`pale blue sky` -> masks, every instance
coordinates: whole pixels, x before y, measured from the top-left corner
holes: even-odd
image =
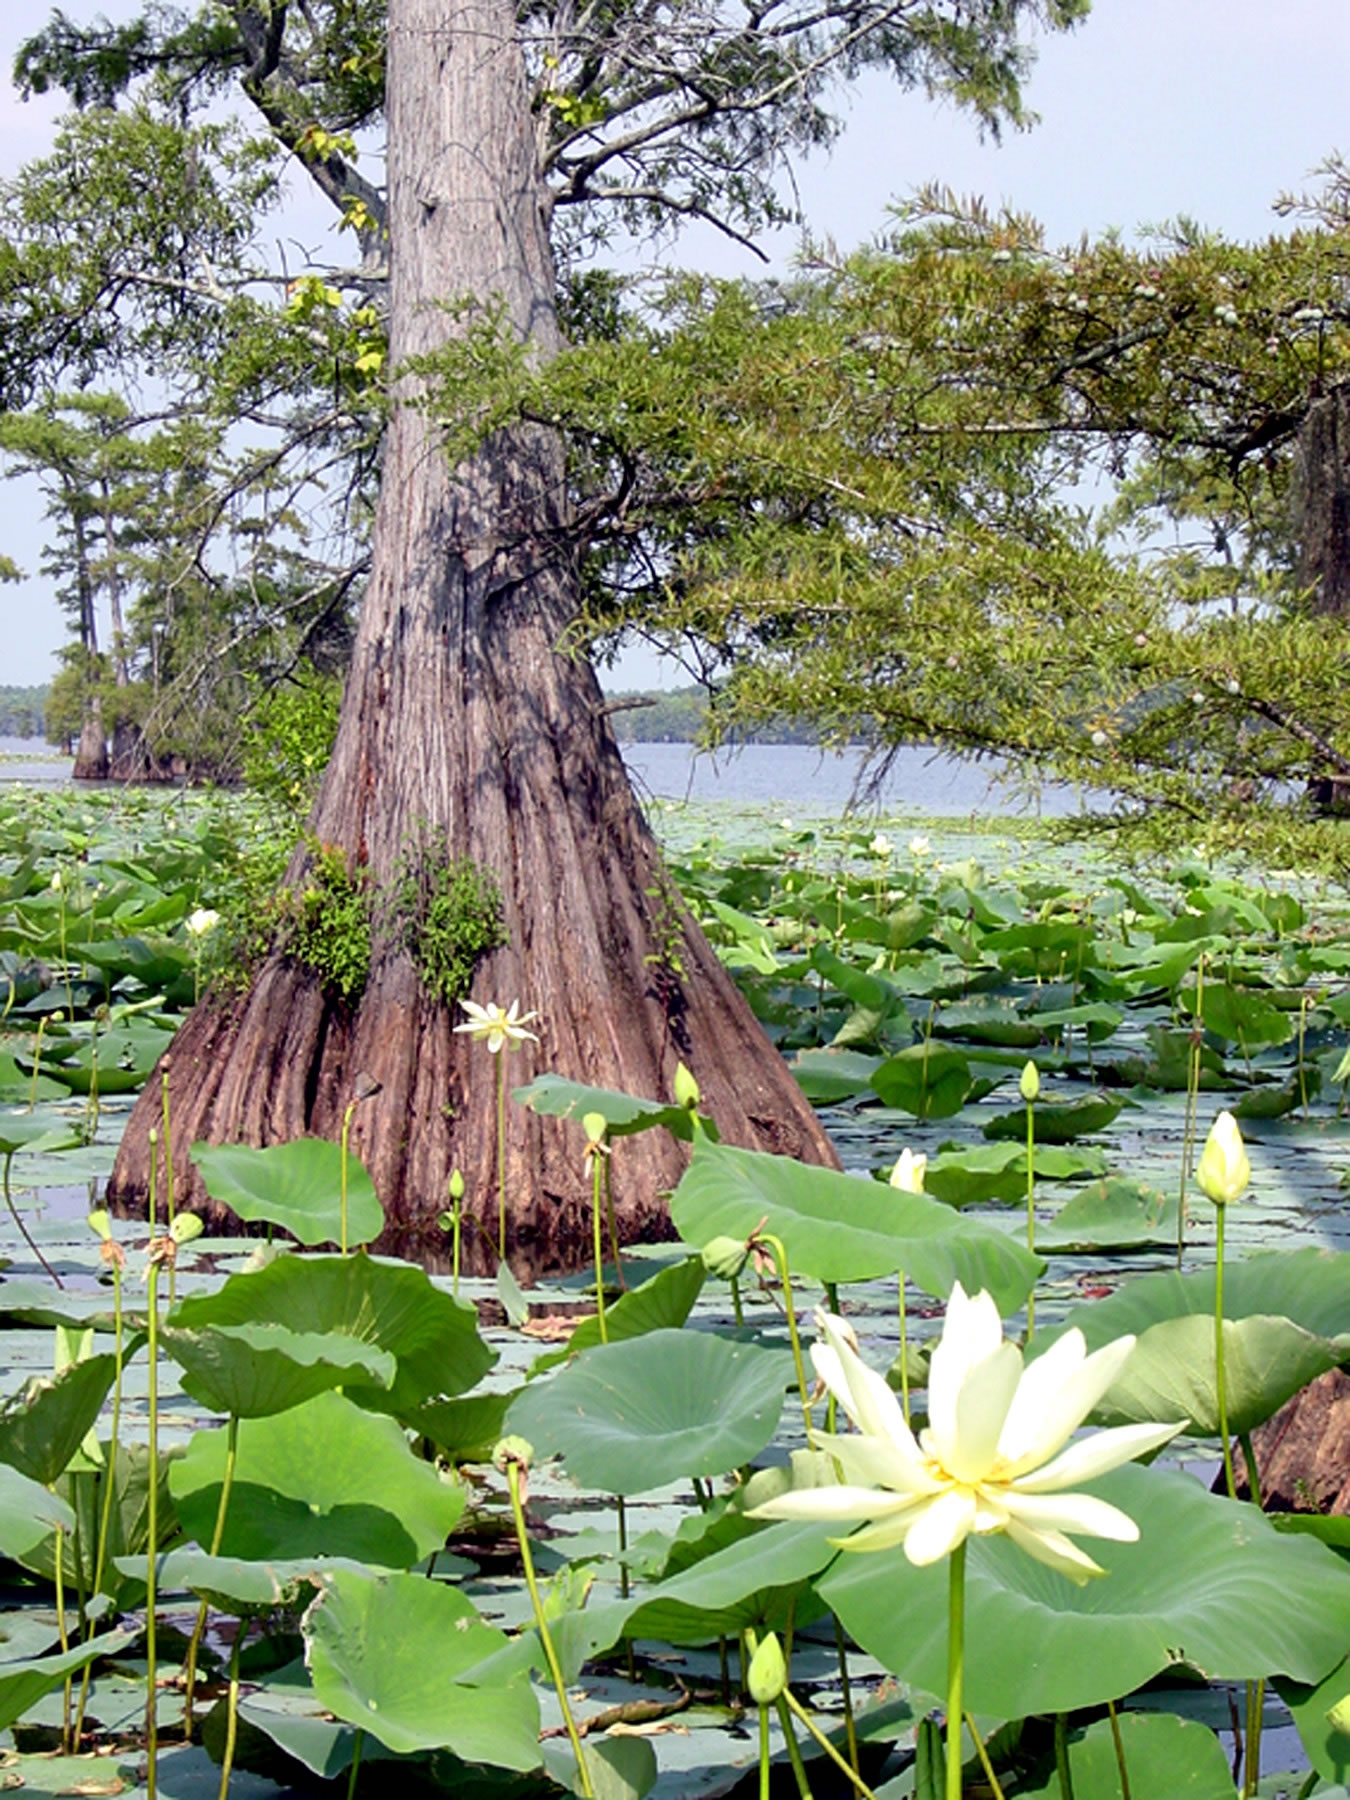
[[[930,180],[1038,215],[1056,245],[1115,226],[1125,232],[1184,213],[1232,236],[1257,237],[1279,227],[1269,208],[1279,191],[1303,186],[1310,170],[1349,139],[1344,74],[1350,63],[1350,11],[1343,0],[1099,0],[1078,32],[1045,42],[1028,94],[1042,124],[999,145],[980,141],[972,123],[952,108],[898,95],[882,81],[867,81],[848,99],[846,134],[833,150],[802,169],[798,188],[811,229],[847,250],[885,227],[887,202]],[[43,582],[0,589],[4,626],[0,684],[48,679],[63,623]],[[0,91],[0,177],[45,149],[57,107],[51,100],[22,104],[6,83]],[[41,550],[41,503],[28,483],[0,483],[0,550],[35,570]],[[688,233],[674,253],[683,262],[731,274],[757,266],[713,233]],[[18,40],[41,25],[47,10],[19,0],[0,17],[0,64],[7,72]],[[780,266],[790,260],[795,241],[788,233],[771,247]],[[96,9],[81,0],[65,0],[68,14],[87,19]],[[111,0],[102,10],[121,17],[135,10],[126,0]],[[626,672],[630,680],[648,681],[651,666],[637,663]],[[305,233],[320,242],[321,226]]]

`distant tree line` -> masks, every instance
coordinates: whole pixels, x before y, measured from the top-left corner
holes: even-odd
[[[650,742],[678,742],[691,743],[713,737],[730,743],[815,744],[820,734],[807,723],[784,718],[758,720],[751,730],[711,731],[710,704],[707,690],[695,685],[662,692],[623,691],[610,696],[611,703],[620,703],[611,719],[619,743]]]
[[[0,736],[32,738],[45,736],[45,716],[50,690],[48,686],[0,686]]]

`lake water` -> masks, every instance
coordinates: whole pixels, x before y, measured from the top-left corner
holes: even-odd
[[[786,815],[839,814],[852,802],[890,814],[909,812],[950,819],[993,813],[1063,818],[1102,798],[1059,783],[1043,783],[1030,794],[1009,783],[1009,764],[994,757],[976,763],[919,746],[900,749],[876,794],[864,789],[865,757],[860,749],[831,753],[800,745],[751,745],[711,756],[683,743],[644,743],[625,746],[623,753],[638,792],[645,798],[781,808]],[[72,764],[41,741],[0,736],[0,781],[58,786],[69,781]]]
[[[910,811],[939,817],[964,817],[977,813],[1025,813],[1031,816],[1064,817],[1102,799],[1062,783],[1043,783],[1031,794],[1009,784],[1010,766],[1002,759],[964,760],[920,746],[902,748],[894,757],[885,779],[874,794],[863,787],[866,757],[860,748],[833,754],[800,745],[749,745],[712,756],[686,744],[644,743],[623,746],[624,758],[639,792],[654,798],[782,807],[787,814],[838,814],[852,803],[889,813]]]

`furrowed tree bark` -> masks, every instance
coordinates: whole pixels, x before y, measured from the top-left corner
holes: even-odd
[[[370,577],[335,747],[311,821],[314,835],[366,871],[377,895],[388,893],[409,853],[468,854],[500,882],[509,943],[479,965],[472,996],[537,1010],[540,1042],[509,1057],[511,1086],[546,1068],[598,1085],[668,1097],[677,1061],[689,1064],[726,1139],[830,1163],[836,1159],[808,1104],[671,887],[631,791],[590,665],[559,649],[577,599],[561,447],[551,433],[532,427],[501,433],[465,464],[452,469],[407,377],[400,378],[388,431]],[[454,1026],[464,1018],[429,998],[395,927],[378,907],[370,980],[360,1000],[346,1008],[284,955],[269,958],[246,996],[206,999],[183,1026],[170,1060],[174,1162],[180,1198],[202,1204],[185,1152],[193,1141],[272,1143],[304,1133],[335,1137],[360,1076],[380,1087],[354,1114],[351,1144],[370,1170],[391,1222],[386,1247],[425,1254],[445,1247],[436,1223],[454,1167],[467,1178],[466,1208],[483,1223],[479,1265],[496,1260],[495,1058]],[[437,348],[456,327],[445,303],[463,295],[494,303],[537,356],[559,347],[548,221],[512,9],[500,0],[390,0],[388,81],[391,369]],[[509,1106],[506,1154],[511,1249],[520,1262],[541,1270],[584,1259],[591,1207],[579,1125],[542,1120]],[[623,1236],[660,1235],[685,1153],[657,1131],[618,1144],[611,1169]],[[150,1084],[129,1123],[109,1192],[138,1203],[145,1190],[147,1129],[159,1119],[158,1083]],[[303,878],[303,851],[288,878]]]

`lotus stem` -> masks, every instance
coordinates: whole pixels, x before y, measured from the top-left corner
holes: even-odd
[[[1026,1208],[1027,1246],[1029,1254],[1035,1256],[1034,1167],[1035,1133],[1033,1104],[1029,1099],[1026,1103],[1026,1149],[1027,1171]],[[1034,1330],[1035,1306],[1035,1281],[1027,1297],[1026,1314],[1026,1343],[1030,1343]]]
[[[1261,1763],[1262,1716],[1264,1708],[1265,1681],[1247,1682],[1246,1711],[1247,1744],[1242,1793],[1246,1800],[1257,1794],[1260,1781]]]
[[[973,1715],[967,1711],[964,1715],[965,1726],[973,1741],[992,1796],[992,1800],[1005,1800],[1004,1794],[990,1759],[983,1739],[977,1728]],[[1128,1792],[1121,1800],[1129,1800]]]
[[[1237,1492],[1228,1423],[1224,1357],[1223,1327],[1224,1321],[1223,1298],[1224,1245],[1226,1206],[1220,1203],[1216,1208],[1215,1333],[1216,1390],[1219,1430],[1221,1439],[1226,1487],[1229,1498],[1236,1500]]]
[[[344,1111],[341,1138],[340,1171],[340,1253],[346,1257],[349,1248],[348,1225],[348,1148],[351,1119],[359,1101],[353,1098]]]
[[[175,1215],[175,1200],[171,1134],[170,1125],[169,1060],[166,1056],[163,1060],[161,1075],[162,1133],[167,1228],[172,1235]],[[176,1298],[176,1261],[170,1264],[169,1281],[169,1306],[173,1305]]]
[[[759,1719],[760,1780],[759,1790],[760,1800],[770,1800],[771,1782],[769,1709],[765,1704],[758,1707]]]
[[[908,1357],[907,1310],[906,1288],[907,1284],[905,1271],[902,1267],[898,1272],[898,1307],[902,1410],[907,1427],[911,1420],[910,1387]]]
[[[800,1338],[797,1325],[791,1282],[786,1253],[782,1241],[772,1234],[761,1232],[756,1234],[756,1240],[766,1246],[773,1256],[783,1289],[786,1317],[788,1325],[806,1431],[809,1437],[813,1425],[810,1402],[810,1390],[807,1384]]]
[[[1121,1787],[1121,1800],[1132,1800],[1132,1796],[1123,1744],[1116,1707],[1113,1701],[1108,1700],[1107,1705]]]
[[[617,1222],[613,1199],[610,1160],[606,1159],[604,1173],[605,1206],[612,1259],[614,1263],[617,1283],[621,1292],[626,1292],[626,1282],[623,1270],[617,1226]]]
[[[744,1318],[738,1276],[732,1276],[730,1282],[731,1297],[735,1324],[739,1327],[744,1326]]]
[[[239,1669],[242,1647],[247,1628],[241,1619],[231,1651],[228,1681],[226,1732],[222,1758],[218,1800],[227,1800],[229,1783],[236,1749],[238,1721]]]
[[[496,1109],[499,1212],[498,1253],[500,1262],[506,1262],[507,1221],[506,1150],[505,1101],[506,1088],[504,1052],[505,1046],[496,1058]]]
[[[55,1600],[60,1648],[63,1654],[68,1652],[70,1647],[65,1615],[64,1565],[65,1545],[65,1528],[58,1524],[54,1533],[54,1564]],[[62,1754],[70,1755],[71,1701],[71,1679],[68,1675],[63,1685]]]
[[[596,1145],[591,1159],[593,1166],[593,1249],[594,1253],[598,1326],[601,1343],[606,1345],[609,1341],[605,1309],[603,1266],[602,1166],[604,1159],[601,1147]]]
[[[792,1712],[789,1706],[786,1688],[777,1700],[776,1705],[790,1763],[796,1783],[800,1800],[814,1800],[810,1784],[792,1723]]]
[[[568,1697],[565,1683],[538,1588],[520,1490],[519,1463],[513,1458],[506,1463],[506,1473],[523,1566],[540,1640],[559,1701],[566,1730],[577,1762],[580,1787],[585,1800],[595,1800],[594,1790]]]
[[[230,1414],[227,1427],[226,1454],[221,1490],[209,1552],[213,1557],[219,1554],[236,1465],[239,1415]],[[184,1667],[185,1708],[184,1717],[185,1743],[192,1739],[196,1675],[200,1647],[208,1617],[208,1603],[204,1598],[200,1603],[189,1644]]]
[[[949,1554],[949,1595],[947,1712],[946,1717],[946,1781],[945,1800],[962,1800],[962,1764],[961,1741],[963,1714],[964,1619],[966,1543],[965,1539]]]
[[[1187,1183],[1193,1161],[1197,1124],[1198,1100],[1203,1039],[1203,995],[1205,958],[1202,952],[1197,963],[1196,1007],[1188,1052],[1187,1098],[1183,1136],[1178,1203],[1177,1268],[1182,1268],[1185,1242]]]
[[[124,1341],[122,1297],[122,1275],[123,1257],[119,1246],[110,1238],[108,1242],[114,1289],[114,1385],[109,1447],[93,1579],[93,1594],[100,1593],[105,1566],[115,1488],[122,1401]],[[82,1676],[75,1721],[75,1744],[80,1742],[93,1665],[86,1664]],[[86,1640],[93,1635],[93,1622],[86,1619]]]
[[[1250,1498],[1259,1510],[1263,1510],[1263,1502],[1258,1463],[1250,1432],[1242,1432],[1237,1435],[1243,1451],[1247,1473]]]
[[[5,1153],[3,1163],[3,1190],[6,1205],[22,1237],[36,1259],[58,1288],[65,1288],[61,1278],[45,1257],[25,1225],[12,1196],[11,1185],[11,1167],[14,1151],[10,1150]]]
[[[1055,1760],[1060,1792],[1060,1800],[1074,1800],[1074,1792],[1068,1752],[1066,1715],[1059,1713],[1055,1715],[1054,1730],[1054,1744]]]
[[[364,1728],[357,1728],[353,1744],[353,1753],[347,1792],[347,1800],[353,1800],[356,1792],[365,1738]]]
[[[148,1300],[148,1393],[149,1427],[148,1512],[146,1627],[147,1631],[146,1660],[147,1706],[146,1710],[147,1800],[157,1800],[157,1709],[156,1618],[159,1477],[157,1431],[158,1427],[158,1283],[160,1259],[153,1255],[154,1242],[147,1272]],[[154,1145],[151,1141],[151,1180],[153,1189]]]
[[[29,1103],[27,1111],[31,1114],[35,1109],[40,1072],[41,1058],[46,1019],[45,1013],[39,1018],[35,1044],[34,1064]]]
[[[863,1779],[857,1769],[844,1759],[826,1735],[821,1732],[807,1711],[789,1690],[785,1689],[782,1698],[791,1714],[800,1721],[826,1755],[850,1781],[864,1800],[877,1800],[874,1792]]]
[[[833,1622],[844,1709],[848,1758],[852,1773],[856,1777],[860,1772],[856,1728],[853,1710],[847,1655],[847,1645],[843,1627],[838,1615],[833,1614]]]

